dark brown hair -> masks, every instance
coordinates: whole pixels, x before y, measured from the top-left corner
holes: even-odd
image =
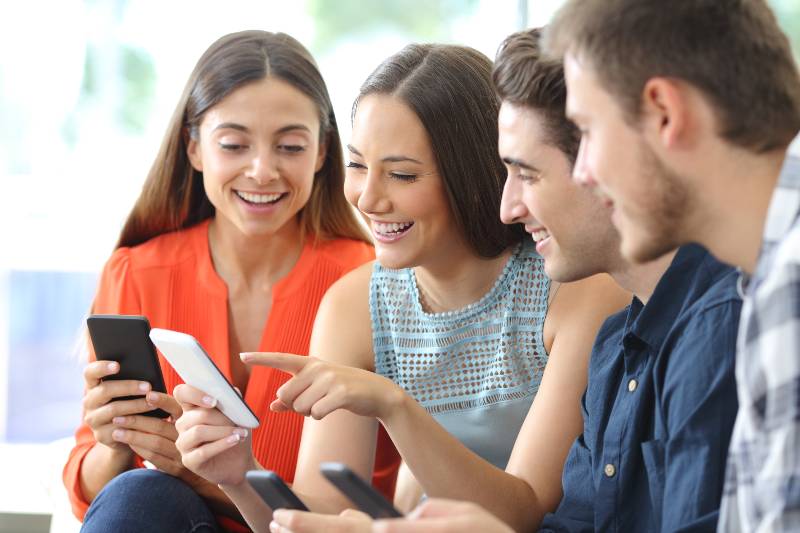
[[[756,152],[763,152],[786,147],[800,130],[800,79],[787,37],[781,32],[774,15],[764,0],[699,0],[666,2],[662,0],[568,0],[545,31],[544,46],[548,54],[560,58],[567,52],[581,61],[588,61],[601,83],[620,103],[627,120],[636,126],[640,115],[642,92],[647,81],[655,76],[684,80],[701,91],[715,110],[720,135],[730,142]]]
[[[477,50],[462,46],[435,44],[411,44],[386,60],[366,79],[353,106],[354,115],[360,99],[370,94],[385,94],[398,97],[411,108],[427,131],[451,209],[457,225],[471,247],[482,257],[495,257],[525,236],[521,225],[507,226],[501,222],[499,213],[500,203],[505,176],[505,168],[497,152],[499,104],[491,82],[491,61]]]
[[[238,87],[270,77],[275,77],[287,82],[310,98],[318,107],[320,123],[320,144],[327,147],[326,157],[322,167],[315,175],[310,199],[298,214],[302,232],[318,238],[346,237],[370,242],[343,194],[344,172],[342,148],[337,125],[326,86],[310,53],[298,41],[285,34],[253,30],[229,34],[214,42],[199,60],[191,74],[169,124],[159,151],[150,170],[140,195],[122,230],[117,246],[134,246],[161,234],[192,226],[214,215],[214,208],[205,193],[202,174],[192,167],[187,155],[187,144],[189,136],[196,138],[199,126],[206,112]]]
[[[541,29],[529,29],[508,36],[501,44],[498,50],[492,75],[496,90],[501,100],[515,105],[528,107],[537,111],[543,119],[545,129],[546,141],[564,153],[572,164],[576,161],[581,135],[577,127],[566,117],[565,110],[567,94],[562,62],[543,57],[540,46]]]

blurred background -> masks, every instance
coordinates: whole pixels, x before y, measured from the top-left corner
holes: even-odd
[[[560,5],[561,0],[295,0],[291,2],[267,0],[227,0],[223,3],[197,0],[32,0],[5,6],[0,22],[0,175],[5,188],[0,201],[0,444],[43,443],[70,436],[79,422],[83,364],[82,325],[90,305],[98,273],[111,252],[122,223],[137,196],[183,86],[198,57],[215,39],[228,32],[253,28],[290,33],[311,49],[329,86],[344,141],[349,139],[351,102],[364,78],[383,59],[413,40],[469,44],[491,57],[504,36],[524,27],[543,25]],[[770,0],[797,53],[800,53],[800,0]]]

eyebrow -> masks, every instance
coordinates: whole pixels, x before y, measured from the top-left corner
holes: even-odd
[[[410,162],[422,165],[422,162],[413,158],[407,156],[397,155],[390,155],[382,158],[381,162]],[[356,155],[363,157],[363,155],[355,148],[352,145],[348,144],[347,147],[350,152]]]
[[[538,172],[539,170],[538,168],[519,159],[512,158],[508,157],[503,157],[502,160],[506,165],[511,166],[519,167],[531,171]]]
[[[225,122],[216,126],[212,131],[223,129],[232,129],[246,133],[250,132],[249,128],[241,124],[233,122]],[[311,133],[311,130],[306,125],[297,123],[299,124],[289,124],[278,129],[275,133],[280,134],[295,130],[302,130]]]

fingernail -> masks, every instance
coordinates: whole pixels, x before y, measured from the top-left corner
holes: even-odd
[[[126,422],[126,418],[124,417],[114,417],[111,421],[115,424],[125,424]]]
[[[112,431],[112,438],[115,440],[121,441],[124,437],[125,436],[125,432],[126,431],[119,429]]]
[[[280,528],[279,524],[275,521],[274,520],[270,522],[269,527],[270,532],[274,533],[278,533],[280,532]]]
[[[210,407],[215,407],[217,403],[216,399],[210,396],[205,396],[202,398],[202,402],[206,405]]]
[[[238,435],[242,438],[246,438],[248,434],[248,430],[244,428],[234,428],[233,433]]]
[[[273,523],[275,523],[276,525],[280,525],[275,521],[281,518],[285,517],[286,511],[282,509],[278,509],[278,510],[273,511],[273,519],[274,517]]]
[[[157,394],[152,392],[151,392],[146,395],[146,399],[148,403],[157,403],[159,398]]]
[[[240,355],[240,359],[244,362],[246,362],[251,359],[251,353],[249,352],[243,352],[238,355]]]
[[[227,442],[230,443],[234,443],[239,442],[241,438],[239,434],[235,433],[233,434],[227,438]]]
[[[107,366],[108,371],[114,372],[118,370],[118,363],[114,362],[110,362]]]
[[[143,382],[141,382],[138,386],[139,390],[146,392],[150,390],[150,386],[149,383]]]

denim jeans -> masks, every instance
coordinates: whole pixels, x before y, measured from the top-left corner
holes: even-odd
[[[109,482],[94,499],[85,516],[81,533],[112,532],[118,533],[165,532],[219,533],[223,531],[205,501],[188,485],[179,479],[161,471],[139,468],[122,473]]]

